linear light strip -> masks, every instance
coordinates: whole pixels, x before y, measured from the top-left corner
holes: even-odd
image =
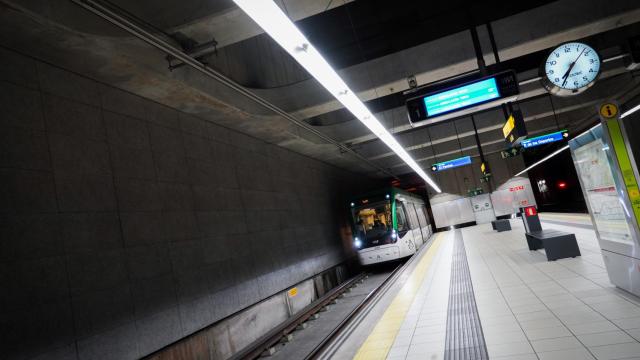
[[[640,110],[640,104],[636,105],[636,106],[621,114],[620,117],[621,119],[634,113],[639,110]]]
[[[560,153],[565,150],[569,148],[569,145],[565,145],[567,146],[562,147],[546,157],[530,166],[518,173],[514,176],[518,176],[526,172],[544,162]]]
[[[272,0],[234,0],[234,2],[319,82],[328,91],[375,135],[382,141],[437,192],[442,192],[434,180],[429,177],[409,154],[367,108],[336,72],[295,25]]]

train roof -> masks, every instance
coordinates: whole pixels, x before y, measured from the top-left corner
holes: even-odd
[[[408,197],[410,197],[424,201],[424,200],[420,195],[406,191],[402,189],[395,187],[387,187],[378,189],[354,196],[350,199],[355,200],[359,200],[365,198],[381,196],[388,194],[393,195],[402,195]]]

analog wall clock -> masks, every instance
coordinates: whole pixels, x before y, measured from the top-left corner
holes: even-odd
[[[543,85],[550,93],[560,96],[569,96],[578,94],[584,91],[593,85],[596,81],[600,73],[601,60],[597,51],[588,45],[580,42],[569,42],[560,45],[550,52],[540,70]]]

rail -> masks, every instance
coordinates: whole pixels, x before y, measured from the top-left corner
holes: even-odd
[[[246,348],[235,354],[229,359],[236,360],[246,360],[255,359],[261,356],[265,351],[279,343],[281,339],[296,330],[298,326],[306,321],[338,297],[353,285],[362,280],[366,277],[366,273],[363,272],[346,281],[342,284],[336,287],[314,302],[309,305],[286,321],[275,328],[250,345]]]
[[[370,292],[327,336],[325,336],[322,340],[310,353],[306,355],[305,360],[316,359],[336,337],[358,314],[371,304],[374,299],[380,294],[382,289],[399,275],[401,272],[400,270],[404,268],[404,264],[399,264],[385,279],[382,283]]]

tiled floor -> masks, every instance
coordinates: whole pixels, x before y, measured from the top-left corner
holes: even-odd
[[[490,357],[496,359],[640,359],[640,299],[616,289],[609,282],[593,230],[547,223],[542,226],[575,233],[582,253],[582,257],[548,262],[543,251],[531,252],[527,249],[522,222],[518,219],[512,221],[513,231],[495,233],[488,224],[462,229],[479,312]],[[542,217],[564,222],[574,219],[550,216]]]
[[[452,233],[446,233],[444,237],[442,246],[434,262],[430,267],[424,280],[397,335],[387,358],[391,360],[408,359],[443,359],[446,330],[447,310],[453,247],[453,240]]]
[[[581,257],[548,262],[543,250],[532,252],[528,250],[521,219],[511,220],[513,231],[497,233],[487,224],[462,229],[477,305],[490,359],[539,360],[599,359],[640,359],[640,299],[610,285],[593,229],[588,229],[589,218],[581,215],[574,216],[545,214],[540,217],[553,221],[542,224],[546,228],[575,232],[582,253]],[[429,265],[421,269],[426,273],[417,290],[405,287],[399,292],[410,291],[414,297],[408,310],[394,320],[401,323],[395,331],[385,334],[393,339],[386,359],[443,359],[453,244],[453,233],[441,233],[441,245]],[[385,358],[378,353],[372,352],[359,357],[366,359]],[[567,221],[583,225],[579,227],[566,226]],[[391,339],[377,339],[384,343]]]

